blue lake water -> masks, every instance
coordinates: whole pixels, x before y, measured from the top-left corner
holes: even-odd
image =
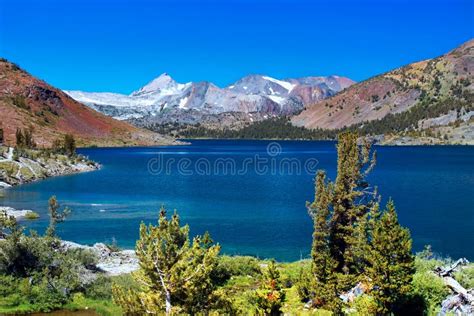
[[[307,214],[305,203],[314,197],[314,170],[326,169],[331,179],[335,177],[336,159],[335,143],[331,142],[257,141],[197,140],[186,146],[146,148],[101,148],[81,149],[79,152],[104,165],[99,171],[52,178],[6,190],[0,200],[0,204],[39,211],[41,217],[38,221],[22,222],[28,227],[42,232],[47,224],[47,199],[56,194],[60,202],[73,210],[71,217],[59,227],[58,232],[63,239],[89,244],[116,239],[119,245],[126,248],[133,248],[138,235],[138,225],[142,221],[155,223],[160,206],[165,205],[170,211],[178,209],[183,222],[190,225],[192,235],[209,231],[215,241],[220,243],[225,254],[247,254],[287,261],[308,257],[311,242],[312,222]],[[377,166],[369,178],[371,185],[377,185],[385,201],[389,196],[395,200],[401,223],[411,229],[415,250],[421,250],[423,245],[430,244],[437,253],[454,257],[474,258],[474,147],[452,146],[433,146],[429,147],[376,147],[378,158]]]

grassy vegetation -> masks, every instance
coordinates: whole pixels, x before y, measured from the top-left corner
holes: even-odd
[[[10,98],[13,105],[19,108],[26,110],[30,110],[30,106],[28,104],[25,97],[21,95],[16,95]]]
[[[220,288],[227,296],[232,297],[232,302],[238,314],[256,314],[254,293],[262,279],[261,268],[266,266],[270,262],[250,257],[240,257],[220,256],[218,271],[226,271],[226,276],[216,274],[216,278],[228,277],[230,278],[221,284]],[[94,309],[99,315],[122,315],[121,309],[112,302],[111,283],[118,283],[134,287],[138,286],[129,275],[116,277],[100,277],[92,283],[79,292],[72,295],[70,301],[60,306],[61,309],[75,310],[88,309]],[[281,272],[287,297],[282,310],[291,314],[316,315],[330,315],[328,311],[307,311],[303,309],[304,304],[299,297],[297,287],[298,277],[300,269],[310,265],[310,260],[291,263],[279,263],[278,268]],[[24,300],[27,293],[21,286],[17,287],[13,283],[23,284],[27,280],[10,278],[6,278],[1,281],[7,288],[0,289],[2,296],[0,300],[0,313],[11,314],[20,312],[47,311],[44,305],[40,305]]]
[[[219,261],[220,268],[231,271],[229,279],[222,283],[219,288],[228,296],[232,298],[232,303],[239,315],[248,315],[256,313],[255,307],[254,294],[263,278],[259,268],[265,267],[270,262],[266,260],[259,260],[253,257],[229,256],[220,256]],[[111,289],[112,283],[116,283],[137,286],[129,275],[124,275],[117,277],[100,277],[95,281],[78,292],[72,295],[70,300],[59,307],[60,309],[75,310],[93,309],[100,315],[122,315],[121,309],[113,302]],[[421,254],[416,257],[416,272],[413,279],[414,294],[420,296],[420,302],[428,307],[427,315],[436,315],[439,311],[441,301],[445,299],[449,292],[442,280],[431,271],[437,266],[449,264],[451,259],[442,259],[426,258]],[[278,263],[277,266],[280,271],[286,297],[281,311],[291,315],[331,315],[331,312],[319,309],[304,309],[305,302],[301,299],[298,288],[301,278],[301,271],[310,268],[310,260],[305,260],[289,263]],[[40,305],[24,301],[25,292],[17,292],[27,281],[2,277],[0,284],[4,284],[4,288],[0,286],[0,314],[10,314],[45,310]],[[471,288],[474,284],[474,264],[470,264],[456,274],[456,279],[467,288]],[[363,311],[364,306],[370,306],[369,297],[365,296],[353,303],[359,311]],[[354,315],[366,315],[364,311]],[[13,286],[12,283],[19,283],[19,287]],[[5,290],[9,287],[14,290]]]
[[[89,310],[89,309],[93,310],[98,314],[104,316],[110,316],[121,315],[123,314],[121,308],[114,304],[111,300],[99,299],[95,299],[86,297],[81,293],[77,293],[72,296],[72,301],[64,306],[64,309],[73,311],[82,310]]]
[[[25,216],[25,219],[30,220],[34,220],[39,218],[40,217],[39,214],[33,211],[28,211]]]
[[[4,162],[0,162],[0,170],[4,170],[7,176],[11,177],[16,175],[19,169],[18,165],[15,163],[11,161],[2,161]]]

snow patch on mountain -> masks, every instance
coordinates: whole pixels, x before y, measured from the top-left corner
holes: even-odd
[[[126,95],[115,93],[103,92],[103,93],[75,91],[63,91],[67,94],[78,101],[86,104],[107,105],[112,105],[118,107],[126,107],[133,106],[146,107],[151,105],[154,103],[154,99],[135,98]]]
[[[273,101],[281,105],[285,103],[286,99],[282,97],[274,95],[269,95],[268,98],[269,98]]]
[[[290,93],[296,85],[289,82],[276,79],[266,76],[262,76],[263,79],[273,82],[283,87],[284,88]]]
[[[188,97],[185,97],[179,101],[179,107],[180,109],[184,109],[186,108],[186,104],[188,99]]]

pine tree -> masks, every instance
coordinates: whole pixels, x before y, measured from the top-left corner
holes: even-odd
[[[342,304],[339,295],[351,288],[359,281],[369,282],[370,293],[378,304],[378,314],[387,314],[396,312],[402,301],[411,290],[411,282],[414,269],[410,235],[408,230],[400,226],[393,202],[389,202],[383,212],[379,211],[380,198],[376,189],[370,188],[365,178],[375,165],[375,154],[370,156],[370,144],[357,145],[357,134],[347,133],[339,135],[337,179],[334,183],[327,181],[324,172],[319,172],[316,178],[315,201],[307,206],[314,222],[312,261],[314,305],[328,309],[339,315],[342,311]]]
[[[24,147],[24,137],[22,132],[21,129],[17,129],[15,134],[16,140],[16,145],[19,149],[20,148]]]
[[[367,274],[370,279],[374,288],[371,293],[374,297],[378,305],[378,312],[381,314],[387,314],[395,311],[403,299],[411,290],[411,283],[414,270],[414,259],[412,253],[412,241],[408,229],[401,227],[399,223],[393,201],[390,200],[380,218],[374,220],[374,225],[371,237],[368,256],[369,266],[367,269]]]
[[[15,134],[16,140],[16,147],[20,149],[27,148],[29,149],[37,147],[33,139],[33,131],[30,127],[29,129],[17,129]]]
[[[312,259],[312,268],[314,295],[313,302],[316,307],[326,307],[332,309],[338,304],[338,300],[334,285],[334,276],[332,272],[335,267],[335,262],[331,256],[329,245],[329,225],[330,205],[332,198],[333,191],[332,183],[326,183],[326,175],[324,171],[319,171],[316,177],[315,186],[315,198],[314,202],[308,205],[308,211],[314,222],[313,240],[311,253]]]
[[[56,236],[56,228],[57,224],[63,222],[70,213],[70,209],[66,207],[63,211],[60,211],[60,205],[57,200],[56,196],[52,196],[49,200],[49,205],[48,209],[50,218],[50,222],[48,227],[46,231],[46,236],[51,238],[55,238]]]
[[[61,140],[62,139],[55,139],[52,144],[51,147],[52,152],[55,153],[62,153],[64,152],[64,148],[63,143]]]
[[[341,313],[342,305],[339,295],[353,287],[359,281],[369,281],[374,289],[374,295],[379,303],[381,313],[393,310],[396,302],[409,291],[411,277],[413,273],[413,259],[411,253],[411,240],[408,231],[399,225],[393,203],[387,204],[387,210],[381,213],[379,209],[380,198],[375,187],[371,188],[365,179],[375,164],[375,153],[370,156],[371,146],[367,143],[358,146],[358,136],[353,133],[344,133],[339,136],[337,148],[338,156],[337,176],[334,183],[326,180],[325,172],[319,172],[316,178],[315,201],[307,206],[314,222],[314,227],[312,251],[313,301],[315,306],[331,310],[337,314]],[[387,285],[382,285],[386,276],[391,278]]]
[[[359,218],[358,222],[355,224],[354,237],[353,253],[353,257],[356,263],[357,274],[361,275],[365,273],[367,267],[370,263],[368,258],[368,254],[370,251],[370,246],[372,237],[372,233],[376,224],[380,217],[379,204],[378,201],[373,204],[368,212]],[[374,194],[377,199],[381,199],[380,198],[374,190]],[[359,281],[367,281],[366,277]]]
[[[23,134],[24,146],[27,148],[31,149],[36,147],[36,143],[34,141],[33,136],[33,132],[32,128],[28,128],[30,129],[25,129],[23,130]]]
[[[74,156],[76,153],[76,145],[74,136],[70,134],[66,134],[64,137],[64,152],[70,157]]]
[[[274,261],[271,261],[266,268],[263,273],[263,280],[259,288],[256,292],[256,297],[257,307],[258,311],[264,315],[281,315],[281,308],[283,304],[285,298],[285,294],[282,288],[279,271]]]
[[[180,219],[176,212],[169,221],[166,216],[166,212],[162,207],[157,226],[141,224],[140,229],[140,237],[136,245],[136,252],[140,262],[140,269],[132,275],[136,281],[143,286],[141,290],[127,290],[115,285],[113,287],[113,293],[114,301],[121,306],[125,313],[130,314],[165,313],[169,315],[173,312],[194,314],[207,311],[211,308],[212,303],[217,299],[214,292],[215,288],[211,281],[211,274],[216,267],[220,247],[216,245],[211,246],[206,243],[210,241],[210,236],[204,245],[199,236],[194,238],[191,245],[189,238],[189,226],[180,226]]]
[[[371,147],[368,142],[358,145],[357,133],[344,133],[339,136],[337,147],[338,158],[337,175],[335,182],[328,182],[324,173],[320,171],[316,178],[316,190],[314,202],[309,205],[309,210],[314,222],[314,228],[312,254],[312,269],[314,277],[314,297],[313,301],[316,306],[323,306],[336,312],[340,311],[341,305],[339,294],[353,287],[363,271],[364,253],[366,243],[367,217],[370,212],[377,205],[378,199],[375,189],[370,189],[365,177],[371,170],[375,163],[375,154],[370,155]]]
[[[355,133],[342,133],[338,139],[337,149],[338,155],[337,176],[334,185],[334,193],[332,197],[332,205],[333,213],[331,219],[329,241],[331,255],[336,261],[336,272],[338,275],[338,287],[340,291],[346,290],[354,285],[359,274],[358,261],[356,257],[357,249],[360,245],[357,239],[356,228],[357,224],[370,210],[376,202],[376,198],[373,192],[369,190],[368,184],[365,180],[366,175],[370,172],[375,164],[375,154],[370,156],[371,145],[367,142],[360,146],[358,144],[358,135]]]

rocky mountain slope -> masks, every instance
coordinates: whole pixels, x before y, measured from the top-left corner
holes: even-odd
[[[4,142],[9,145],[15,145],[15,133],[18,128],[27,129],[32,129],[35,142],[40,146],[50,146],[52,142],[67,133],[74,135],[79,145],[137,145],[170,144],[175,141],[168,137],[164,137],[154,133],[137,128],[125,122],[117,121],[94,110],[76,101],[60,90],[53,87],[45,82],[35,78],[14,64],[4,59],[0,59],[0,127],[4,133]]]
[[[323,77],[310,77],[295,79],[280,80],[260,75],[252,75],[244,77],[226,88],[220,88],[210,82],[191,82],[183,84],[178,83],[165,73],[138,90],[128,95],[112,93],[93,93],[78,91],[64,91],[78,101],[85,104],[98,111],[121,120],[129,120],[139,126],[146,126],[151,124],[172,123],[176,122],[186,124],[204,123],[229,125],[236,122],[260,120],[273,116],[293,114],[303,109],[304,105],[329,97],[353,84],[353,81],[347,78],[335,76]]]
[[[292,123],[297,126],[302,126],[307,128],[338,129],[351,126],[359,128],[371,129],[372,133],[400,132],[408,129],[421,130],[452,124],[456,121],[467,123],[468,128],[472,128],[473,105],[474,81],[474,40],[471,40],[448,53],[439,57],[410,64],[351,86],[345,90],[325,100],[317,102],[305,107],[303,111],[292,118]],[[381,120],[378,124],[366,123],[370,121],[375,122]]]

